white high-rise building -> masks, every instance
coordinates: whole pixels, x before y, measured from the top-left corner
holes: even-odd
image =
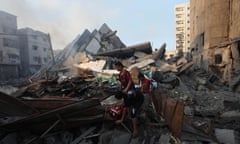
[[[185,55],[189,52],[190,48],[190,4],[188,1],[187,3],[179,4],[175,6],[175,17],[176,35],[176,51],[179,52],[183,52],[184,56]]]

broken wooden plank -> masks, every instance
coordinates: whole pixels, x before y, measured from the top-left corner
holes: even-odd
[[[7,116],[28,116],[33,114],[38,113],[38,111],[32,107],[17,99],[16,98],[6,94],[0,92],[0,115],[4,117]]]
[[[49,127],[49,125],[59,119],[59,117],[60,115],[63,120],[66,120],[70,118],[75,118],[80,117],[78,118],[86,117],[87,115],[82,115],[81,113],[88,110],[92,108],[101,107],[100,103],[98,99],[91,99],[87,100],[84,100],[71,104],[65,106],[49,111],[39,114],[35,114],[29,117],[19,120],[9,123],[1,125],[0,128],[1,129],[10,131],[15,130],[16,130],[23,127],[37,130],[42,131],[40,130],[45,130],[46,127]],[[92,110],[92,112],[99,111],[97,112],[102,113],[101,111],[94,109],[96,110]],[[92,116],[91,115],[91,114],[92,113],[88,112],[88,116]],[[88,122],[92,122],[90,121],[88,120]],[[96,115],[95,113],[92,114]],[[77,121],[80,122],[82,121]]]

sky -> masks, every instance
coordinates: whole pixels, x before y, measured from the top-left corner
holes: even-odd
[[[189,1],[190,0],[111,0],[0,0],[0,10],[10,13],[17,16],[18,28],[22,28],[29,27],[46,33],[50,33],[52,41],[53,49],[62,49],[69,43],[79,34],[80,34],[86,29],[92,31],[100,28],[102,24],[106,23],[112,30],[117,30],[117,36],[128,46],[149,41],[152,45],[153,49],[158,48],[165,42],[167,45],[167,50],[175,50],[175,22],[174,9],[175,5]]]

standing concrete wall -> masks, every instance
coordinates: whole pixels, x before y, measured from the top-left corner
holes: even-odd
[[[230,81],[233,76],[232,74],[236,73],[240,68],[239,62],[240,48],[239,39],[240,41],[240,28],[239,30],[240,23],[240,15],[239,17],[240,9],[240,1],[238,0],[190,0],[190,17],[191,21],[190,25],[191,47],[191,53],[194,57],[197,66],[201,67],[207,70],[213,71],[214,73],[225,81]]]

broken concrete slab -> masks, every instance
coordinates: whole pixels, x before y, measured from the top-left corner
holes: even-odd
[[[158,142],[160,144],[171,144],[170,141],[170,135],[161,135],[161,136]]]
[[[228,111],[221,114],[220,117],[224,119],[239,119],[240,121],[240,111],[236,110],[232,111]]]
[[[131,69],[133,69],[135,67],[139,68],[140,69],[141,69],[155,62],[153,59],[148,59],[146,60],[145,60],[141,62],[134,64],[128,67],[127,70],[131,71]]]
[[[115,129],[116,130],[106,132],[104,133],[100,136],[100,140],[99,144],[105,144],[109,143],[114,144],[128,144],[130,142],[131,134],[126,132]]]
[[[152,58],[155,60],[160,60],[164,59],[165,54],[166,50],[166,43],[165,43],[161,45],[160,49],[156,52],[154,52]]]
[[[75,64],[73,65],[77,68],[79,68],[85,70],[90,70],[96,72],[102,72],[103,69],[106,64],[106,61],[104,60],[99,60],[97,61],[91,61],[87,63]]]
[[[152,49],[151,44],[150,42],[145,42],[147,43],[143,43],[131,46],[124,48],[120,48],[112,50],[110,50],[106,52],[98,53],[97,56],[106,56],[120,58],[128,58],[132,56],[133,56],[133,54],[137,51],[139,51],[144,52],[148,54],[152,53]]]
[[[176,66],[175,65],[171,65],[161,60],[159,60],[155,62],[156,65],[160,71],[166,72],[167,71],[178,72]]]
[[[240,143],[239,132],[233,131],[235,130],[227,129],[220,129],[216,128],[215,131],[215,135],[218,140],[219,143],[230,144],[236,144]]]
[[[11,95],[17,91],[18,91],[18,88],[16,87],[14,87],[10,85],[3,85],[5,86],[0,86],[0,92],[10,95]]]
[[[240,83],[240,76],[235,77],[232,81],[231,79],[230,85],[230,89],[234,91],[239,87]]]
[[[134,53],[134,56],[138,58],[142,58],[146,56],[147,54],[143,52],[138,51]]]
[[[88,55],[84,52],[80,52],[76,53],[76,55],[74,57],[74,63],[76,64],[89,62],[91,60]]]
[[[179,59],[178,58],[176,65],[177,66],[183,65],[187,63],[188,63],[187,59],[183,57]]]
[[[179,69],[178,74],[180,74],[191,67],[194,63],[193,61],[190,62],[184,65]]]

